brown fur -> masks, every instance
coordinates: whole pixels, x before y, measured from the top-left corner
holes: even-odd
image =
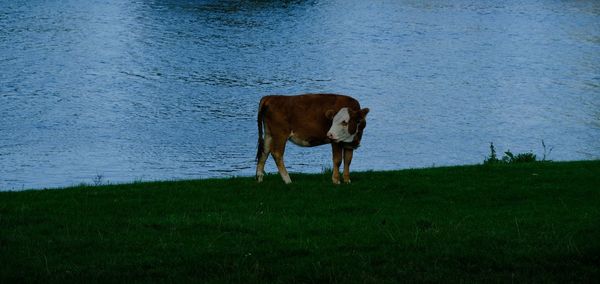
[[[289,182],[289,177],[283,163],[283,154],[285,150],[285,145],[288,139],[305,143],[300,146],[316,146],[331,143],[333,152],[334,172],[333,183],[339,183],[339,174],[338,169],[343,156],[344,162],[344,181],[349,183],[349,167],[354,149],[359,146],[363,130],[366,126],[366,116],[368,109],[361,109],[358,101],[348,96],[333,94],[306,94],[295,96],[265,96],[260,101],[257,120],[259,136],[258,140],[257,163],[257,178],[260,182],[264,173],[264,164],[270,152],[275,160],[279,171],[284,181]],[[336,143],[327,138],[327,131],[331,128],[332,118],[340,109],[345,107],[350,110],[349,132],[353,134],[358,131],[352,143]],[[263,124],[264,126],[264,138],[263,135]]]

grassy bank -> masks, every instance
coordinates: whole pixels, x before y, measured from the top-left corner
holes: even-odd
[[[40,191],[0,192],[0,283],[10,283],[16,281],[59,282],[71,280],[81,282],[131,281],[297,282],[319,282],[502,281],[540,282],[589,281],[600,278],[600,161],[572,162],[438,168],[384,172],[354,173],[352,185],[333,186],[328,175],[292,175],[293,184],[285,186],[277,175],[268,176],[262,185],[249,178],[143,183]]]

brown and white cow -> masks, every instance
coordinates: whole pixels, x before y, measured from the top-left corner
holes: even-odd
[[[301,146],[310,147],[331,143],[333,156],[333,171],[332,182],[339,185],[339,165],[344,161],[343,179],[345,183],[350,183],[349,168],[353,155],[353,151],[359,146],[366,123],[366,115],[370,112],[368,108],[361,109],[358,101],[348,96],[333,94],[306,94],[294,96],[284,96],[276,95],[263,97],[260,101],[258,112],[258,144],[256,176],[258,182],[262,182],[264,174],[264,166],[269,154],[273,156],[282,179],[287,184],[292,182],[284,164],[283,157],[287,140]]]

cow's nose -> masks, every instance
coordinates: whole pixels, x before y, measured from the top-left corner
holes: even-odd
[[[327,136],[329,139],[334,139],[334,137],[333,133],[329,132],[328,131]]]

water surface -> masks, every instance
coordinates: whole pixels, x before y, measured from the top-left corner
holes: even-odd
[[[0,2],[0,190],[67,186],[84,182],[120,182],[253,175],[257,134],[255,113],[260,96],[271,94],[296,94],[310,92],[336,92],[351,95],[371,110],[362,146],[354,156],[353,170],[384,170],[417,167],[479,163],[487,156],[491,140],[499,151],[542,153],[541,139],[552,149],[550,160],[600,159],[600,1],[377,1],[199,1],[4,1]],[[290,172],[317,172],[330,165],[330,147],[304,148],[288,145],[285,160]],[[273,160],[268,160],[267,171],[275,172]]]

